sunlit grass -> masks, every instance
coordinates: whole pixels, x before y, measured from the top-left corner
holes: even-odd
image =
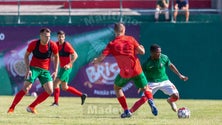
[[[106,125],[155,125],[218,125],[222,123],[222,100],[179,100],[177,103],[178,107],[188,107],[191,111],[191,119],[178,119],[176,113],[172,111],[169,105],[166,101],[166,99],[155,99],[156,104],[159,110],[159,114],[156,117],[151,114],[148,104],[144,104],[138,111],[133,114],[132,118],[122,119],[120,117],[122,110],[116,98],[87,98],[85,105],[81,106],[80,103],[80,98],[76,97],[60,97],[60,105],[57,107],[52,107],[49,105],[53,102],[53,98],[51,97],[37,107],[38,114],[33,114],[26,112],[26,108],[34,99],[34,97],[27,96],[23,98],[23,99],[16,108],[14,114],[7,114],[7,111],[14,97],[12,96],[0,96],[0,125],[79,125],[83,124],[88,125],[93,125],[97,124]],[[127,102],[130,108],[137,99],[133,98],[127,98]]]

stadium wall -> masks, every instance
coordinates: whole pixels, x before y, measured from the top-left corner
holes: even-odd
[[[149,52],[149,46],[153,43],[158,43],[162,48],[162,52],[168,55],[171,60],[183,74],[188,76],[189,80],[185,83],[182,81],[174,74],[168,70],[169,76],[171,80],[177,87],[182,99],[222,99],[222,95],[220,93],[220,89],[222,86],[220,82],[222,58],[221,60],[222,51],[221,44],[222,38],[220,36],[222,28],[222,24],[219,20],[221,18],[213,19],[218,20],[212,22],[204,21],[185,23],[181,22],[175,23],[166,22],[162,23],[147,22],[144,18],[131,16],[128,16],[126,21],[127,30],[127,34],[132,35],[145,46],[147,55],[139,56],[142,63],[148,58]],[[116,97],[112,90],[112,81],[115,75],[118,70],[114,70],[116,65],[115,61],[112,57],[108,57],[104,64],[101,65],[100,70],[101,72],[96,72],[96,67],[89,63],[94,57],[98,55],[106,45],[114,36],[112,29],[112,23],[118,20],[118,18],[112,18],[113,20],[107,17],[101,17],[98,20],[98,16],[94,17],[92,15],[92,19],[85,17],[89,22],[84,22],[82,17],[72,17],[82,23],[67,24],[65,19],[63,23],[49,22],[45,24],[33,24],[29,23],[25,24],[1,24],[0,27],[0,53],[1,65],[0,70],[1,74],[0,95],[12,95],[20,88],[21,88],[24,77],[18,74],[19,71],[14,71],[15,65],[16,64],[21,67],[19,62],[23,56],[22,52],[24,52],[28,41],[38,37],[38,29],[45,26],[52,28],[52,39],[56,40],[56,35],[55,31],[62,29],[67,33],[67,39],[72,42],[79,56],[79,57],[73,69],[70,82],[70,85],[89,94],[89,96],[106,97]],[[135,89],[131,84],[125,88],[125,92],[128,97],[138,97]],[[154,96],[157,98],[162,98],[167,96],[160,92],[159,92]],[[35,84],[35,90],[31,91],[41,91],[41,86]],[[101,68],[108,74],[108,78],[102,74]],[[212,16],[205,16],[205,20],[212,20]],[[92,79],[94,74],[98,74],[98,79]],[[61,96],[72,96],[62,92]],[[99,83],[101,79],[107,83]],[[34,17],[29,16],[32,20]],[[48,20],[46,16],[44,20]],[[91,80],[89,77],[91,72]]]

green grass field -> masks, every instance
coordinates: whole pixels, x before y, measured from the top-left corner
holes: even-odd
[[[132,118],[122,119],[120,117],[120,113],[122,113],[121,107],[120,107],[116,98],[87,98],[86,102],[82,107],[80,104],[80,98],[74,97],[60,97],[60,105],[57,107],[51,107],[50,105],[54,99],[51,97],[46,100],[46,101],[39,105],[37,107],[38,114],[33,114],[26,112],[26,108],[34,99],[34,97],[26,96],[17,106],[13,114],[6,114],[8,108],[14,97],[12,96],[0,96],[0,125],[84,125],[123,125],[159,125],[218,125],[222,124],[222,100],[179,100],[177,103],[178,107],[187,106],[191,111],[191,118],[187,119],[178,119],[176,113],[172,111],[169,105],[166,101],[166,99],[156,99],[155,101],[157,106],[159,110],[159,113],[156,117],[151,114],[150,109],[147,103],[142,106],[138,111],[133,114]],[[133,98],[128,98],[127,101],[130,108],[137,99]]]

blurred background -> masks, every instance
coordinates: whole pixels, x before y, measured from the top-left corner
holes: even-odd
[[[149,56],[149,46],[154,43],[159,44],[162,48],[162,53],[166,54],[177,67],[181,73],[188,76],[189,80],[185,83],[170,71],[167,71],[170,79],[177,87],[182,98],[187,99],[222,99],[222,95],[220,91],[222,84],[220,80],[222,68],[222,39],[220,36],[222,32],[221,14],[222,4],[222,0],[189,0],[189,10],[190,14],[188,22],[185,22],[185,17],[183,12],[181,11],[177,18],[177,22],[174,22],[173,17],[175,1],[171,0],[169,8],[170,19],[166,21],[163,13],[160,16],[158,22],[155,20],[154,15],[156,11],[156,0],[37,0],[0,0],[0,80],[0,95],[14,95],[23,85],[25,71],[23,58],[29,41],[34,39],[39,38],[39,30],[43,27],[49,27],[52,31],[51,39],[57,41],[56,32],[63,29],[66,33],[66,40],[70,42],[78,53],[79,57],[75,63],[70,78],[70,85],[75,87],[93,97],[116,97],[113,88],[113,82],[119,71],[118,67],[113,57],[107,57],[103,63],[96,67],[90,63],[92,59],[100,54],[110,40],[114,39],[113,26],[114,22],[123,22],[126,26],[126,34],[134,36],[146,49],[146,54],[140,57],[142,64]],[[123,89],[128,97],[138,97],[137,91],[132,82]],[[35,92],[39,93],[42,89],[37,79],[30,92]],[[155,98],[162,98],[166,95],[160,92],[155,95]],[[72,96],[67,93],[61,92],[61,96]]]

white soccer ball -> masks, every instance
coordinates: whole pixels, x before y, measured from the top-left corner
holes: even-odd
[[[36,92],[32,92],[31,95],[33,97],[37,97],[38,96]]]
[[[191,113],[189,109],[186,107],[181,107],[183,108],[179,108],[177,114],[179,119],[180,118],[190,118]]]

